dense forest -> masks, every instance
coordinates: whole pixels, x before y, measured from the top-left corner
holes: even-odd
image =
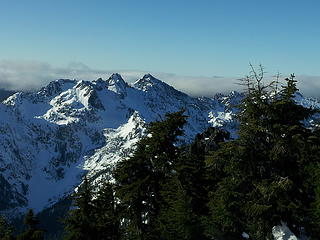
[[[203,240],[210,239],[224,240],[241,239],[248,235],[252,239],[261,240],[272,239],[272,227],[284,223],[298,236],[305,235],[313,239],[319,239],[320,233],[320,130],[315,122],[312,126],[306,121],[318,111],[296,104],[294,99],[297,89],[294,74],[286,79],[283,85],[276,81],[267,85],[263,84],[263,76],[256,73],[253,78],[249,77],[241,82],[246,88],[245,96],[239,107],[238,118],[239,125],[238,138],[232,140],[226,131],[212,127],[197,135],[191,145],[181,145],[179,140],[183,133],[183,127],[187,120],[183,109],[178,112],[167,114],[165,120],[149,123],[146,136],[138,142],[132,155],[118,163],[112,174],[112,178],[99,178],[99,189],[94,188],[92,182],[85,177],[77,192],[72,196],[73,206],[64,220],[65,232],[62,238],[68,240],[88,240],[107,239],[114,240],[191,239]],[[16,234],[13,228],[2,217],[0,221],[0,240],[29,240],[44,239],[45,230],[40,228],[38,219],[31,210],[26,215],[24,223],[26,227],[24,232]]]

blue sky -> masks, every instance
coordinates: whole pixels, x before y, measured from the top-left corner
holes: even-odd
[[[66,66],[71,63],[82,63],[94,69],[113,70],[122,69],[169,73],[188,76],[234,76],[241,77],[249,72],[248,63],[264,65],[268,73],[273,74],[279,71],[284,74],[293,72],[303,75],[320,76],[320,69],[318,65],[320,36],[320,2],[315,0],[270,0],[266,1],[250,0],[200,0],[196,1],[180,0],[163,1],[148,0],[120,0],[116,1],[102,0],[28,0],[0,0],[1,5],[0,10],[0,60],[21,61],[36,61],[51,64],[57,67]]]

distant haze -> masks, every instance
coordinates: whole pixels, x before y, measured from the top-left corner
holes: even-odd
[[[93,69],[82,63],[72,63],[64,67],[56,67],[44,62],[20,61],[8,61],[2,60],[0,63],[0,89],[13,90],[30,90],[37,89],[46,85],[51,81],[63,78],[83,80],[93,80],[100,78],[107,79],[112,73],[117,72],[121,74],[125,81],[129,82],[133,82],[149,72],[143,70],[123,70],[119,69],[113,70],[109,70]],[[240,78],[245,76],[202,76],[200,72],[198,76],[186,76],[170,73],[154,72],[150,72],[153,76],[163,81],[179,90],[187,93],[193,96],[212,96],[217,93],[226,93],[235,90],[241,91],[241,88],[236,84]],[[320,97],[319,91],[320,87],[320,76],[315,76],[297,75],[298,85],[301,93],[306,96],[315,97]],[[265,77],[270,79],[272,75]],[[283,78],[287,77],[285,74]]]

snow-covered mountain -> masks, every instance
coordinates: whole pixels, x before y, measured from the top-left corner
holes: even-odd
[[[13,91],[7,90],[0,88],[0,102],[4,100],[15,93],[16,92],[18,91]]]
[[[185,109],[185,114],[189,117],[185,129],[185,136],[181,141],[190,142],[196,134],[202,132],[209,126],[220,127],[228,130],[235,137],[236,124],[234,117],[236,111],[235,107],[241,99],[241,94],[232,91],[229,95],[218,94],[212,98],[193,98],[179,91],[148,74],[132,84],[126,83],[119,74],[114,74],[107,80],[99,79],[92,81],[81,81],[62,79],[54,81],[47,86],[36,92],[28,93],[17,93],[5,100],[0,106],[0,212],[10,214],[25,211],[26,208],[32,208],[38,211],[50,206],[73,191],[80,184],[83,174],[87,173],[91,178],[95,178],[102,174],[110,171],[118,160],[126,157],[132,150],[134,145],[145,133],[146,124],[152,121],[162,119],[166,113]],[[320,106],[318,102],[301,98],[297,100],[305,105],[316,107]]]

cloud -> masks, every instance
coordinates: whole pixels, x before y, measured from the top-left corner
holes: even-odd
[[[155,76],[173,86],[177,89],[187,93],[194,96],[212,96],[217,93],[225,93],[229,92],[233,90],[241,90],[237,84],[237,77],[230,77],[214,76],[210,77],[200,76],[185,76],[173,74],[157,73]]]
[[[149,72],[145,71],[119,70],[103,70],[93,69],[82,63],[71,63],[64,67],[55,67],[47,63],[31,61],[10,61],[2,60],[0,63],[0,87],[9,90],[26,90],[37,89],[56,79],[66,78],[70,79],[93,80],[101,77],[104,79],[108,78],[112,73],[116,72],[120,73],[127,82],[133,82]],[[227,92],[238,87],[234,84],[235,80],[231,78],[220,77],[216,76],[212,77],[190,76],[182,76],[174,74],[157,72],[151,72],[155,77],[182,91],[195,96],[203,95],[207,96],[211,96],[219,92]]]
[[[93,79],[100,75],[111,74],[107,71],[101,71],[93,70],[83,64],[79,63],[73,63],[65,67],[55,67],[47,63],[42,62],[24,61],[10,61],[2,60],[0,63],[0,86],[6,89],[12,90],[13,89],[24,90],[28,90],[38,88],[44,86],[49,82],[58,79],[62,78],[79,79]]]
[[[320,98],[320,76],[315,76],[301,75],[297,75],[297,87],[298,87],[300,92],[304,95],[310,97]]]
[[[127,82],[133,82],[141,77],[149,71],[117,70],[104,70],[94,69],[82,63],[71,63],[64,67],[56,67],[50,64],[44,62],[26,61],[12,61],[2,60],[0,63],[0,87],[9,90],[26,90],[37,89],[44,86],[53,80],[63,78],[85,80],[93,80],[99,78],[107,79],[112,73],[116,72],[120,73]],[[212,96],[216,93],[226,93],[232,90],[241,90],[238,84],[236,84],[238,77],[232,77],[214,76],[210,77],[202,76],[185,76],[169,73],[149,72],[154,76],[179,90],[194,96]],[[299,79],[298,86],[303,94],[308,96],[319,97],[320,77],[316,76],[298,76],[297,79]]]

